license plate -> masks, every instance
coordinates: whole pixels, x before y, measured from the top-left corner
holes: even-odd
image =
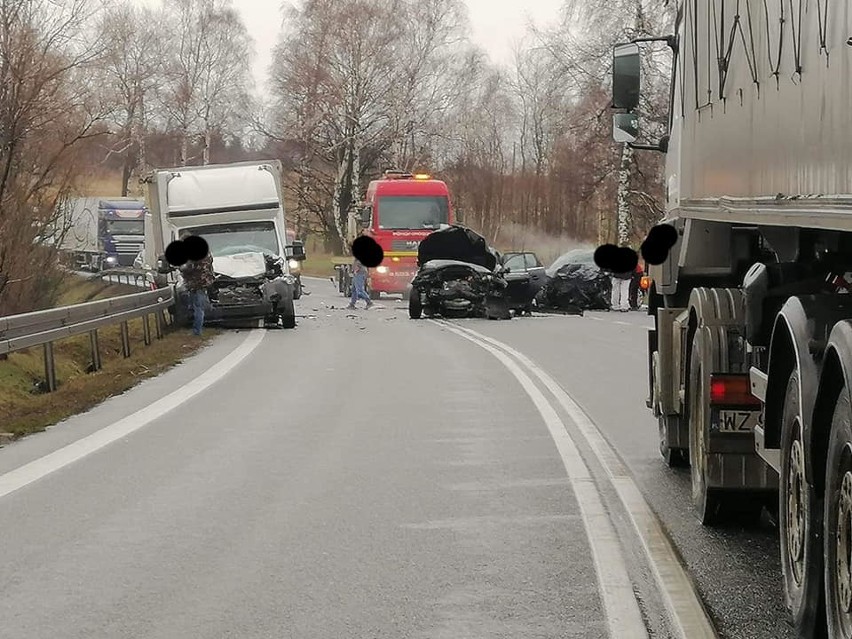
[[[711,430],[726,433],[745,433],[752,432],[755,427],[762,424],[762,411],[730,410],[713,410],[711,416]]]

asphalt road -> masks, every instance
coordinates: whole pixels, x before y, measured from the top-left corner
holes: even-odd
[[[645,316],[639,313],[453,322],[409,321],[402,302],[385,299],[372,310],[347,311],[330,282],[306,281],[311,294],[297,301],[298,329],[230,332],[175,369],[46,432],[0,450],[0,520],[3,560],[0,570],[0,638],[238,637],[243,638],[517,638],[675,636],[677,627],[698,628],[702,622],[678,574],[689,574],[721,637],[792,638],[781,603],[777,545],[774,528],[705,530],[693,519],[688,506],[688,475],[665,469],[656,451],[655,422],[645,408]],[[588,434],[597,427],[631,472],[618,471],[620,460]],[[645,500],[660,520],[641,520]],[[671,563],[666,534],[684,565]],[[538,369],[510,355],[505,345],[525,355]],[[560,403],[548,379],[571,395]],[[640,618],[643,632],[630,634]]]

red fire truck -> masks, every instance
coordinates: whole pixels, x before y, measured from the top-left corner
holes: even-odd
[[[383,249],[385,257],[383,264],[370,271],[369,293],[375,300],[383,293],[406,295],[409,284],[417,272],[416,260],[419,243],[434,230],[456,222],[447,184],[427,174],[413,174],[397,170],[387,170],[381,179],[371,181],[368,186],[365,201],[356,204],[349,214],[346,239],[348,245],[360,234],[372,236]],[[340,293],[351,295],[351,257],[334,259],[338,275],[338,285]]]

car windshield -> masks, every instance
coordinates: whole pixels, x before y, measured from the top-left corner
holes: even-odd
[[[442,224],[448,223],[449,215],[449,204],[447,196],[381,196],[378,200],[378,215],[377,220],[380,229],[437,229]]]
[[[140,219],[138,220],[106,220],[105,223],[107,233],[112,234],[132,234],[139,235],[144,234],[144,221]]]
[[[269,221],[257,222],[236,223],[206,226],[187,229],[190,233],[203,237],[207,242],[213,257],[219,257],[249,252],[260,252],[272,255],[280,255],[278,238],[274,222]]]

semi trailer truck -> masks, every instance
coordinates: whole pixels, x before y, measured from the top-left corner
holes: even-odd
[[[649,407],[658,419],[660,450],[667,465],[690,467],[693,508],[704,525],[755,516],[765,505],[777,510],[784,598],[801,637],[852,638],[852,294],[852,40],[852,5],[847,2],[684,1],[680,2],[674,32],[617,45],[613,58],[614,139],[641,150],[666,153],[665,224],[675,227],[677,240],[663,263],[652,266],[649,310],[655,324],[648,334]],[[641,109],[647,88],[647,41],[665,42],[673,54],[668,130],[658,142],[645,139]]]

